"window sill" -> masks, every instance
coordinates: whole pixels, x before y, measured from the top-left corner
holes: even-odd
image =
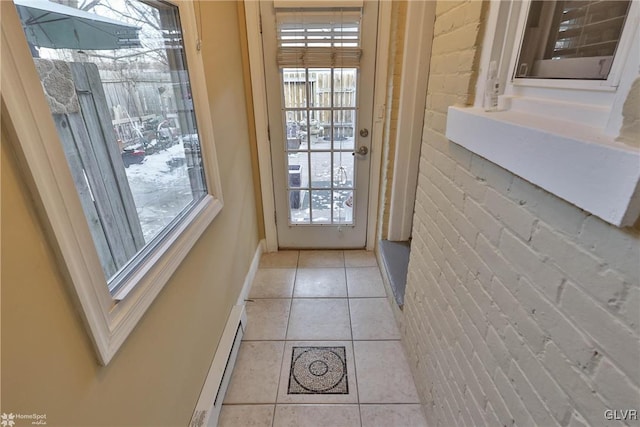
[[[452,141],[561,198],[615,226],[622,227],[633,225],[640,215],[640,150],[617,142],[597,129],[569,122],[514,111],[486,112],[479,108],[449,107],[447,120],[446,137]]]

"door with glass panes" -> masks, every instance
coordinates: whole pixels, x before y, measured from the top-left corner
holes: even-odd
[[[378,1],[340,3],[327,1],[329,8],[320,3],[276,1],[261,3],[265,69],[278,242],[280,248],[362,248],[366,244],[374,79]]]

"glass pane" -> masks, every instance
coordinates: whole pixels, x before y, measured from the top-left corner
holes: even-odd
[[[311,190],[312,212],[312,224],[330,224],[332,220],[332,191],[328,190]]]
[[[105,275],[113,291],[112,279],[144,249],[155,243],[184,213],[207,193],[196,123],[177,8],[163,3],[150,4],[140,1],[101,0],[90,5],[87,11],[95,16],[89,19],[72,7],[45,2],[24,3],[17,6],[27,40],[44,88]]]
[[[309,69],[310,105],[311,108],[331,108],[331,69]]]
[[[331,145],[330,138],[331,116],[331,110],[311,110],[309,113],[309,121],[310,125],[308,127],[306,120],[300,123],[303,144],[306,148],[307,137],[311,143],[310,148],[312,150],[323,150],[330,149]]]
[[[327,152],[311,152],[311,188],[330,188],[331,186],[332,174],[331,153]]]
[[[291,151],[306,149],[306,137],[306,133],[303,133],[301,123],[306,123],[307,110],[290,110],[285,112],[285,128],[286,150]],[[305,142],[305,146],[302,148],[303,139]]]
[[[334,98],[334,107],[348,107],[355,108],[356,106],[357,69],[353,68],[337,68],[333,70],[334,72],[334,78],[333,76],[334,84],[333,88]]]
[[[353,183],[354,171],[354,160],[355,158],[352,152],[335,152],[333,156],[334,183],[333,184],[335,188],[353,188],[354,182]]]
[[[607,79],[626,19],[631,2],[615,0],[609,1],[568,1],[570,2],[533,0],[530,7],[523,40],[516,70],[516,77],[537,78],[595,79]]]
[[[353,191],[335,191],[333,197],[333,222],[340,224],[353,224],[353,210],[354,202]]]
[[[295,153],[290,153],[287,155],[288,163],[288,188],[299,187],[308,188],[308,153],[304,152],[299,152]]]
[[[302,68],[284,68],[282,71],[284,104],[285,108],[304,108],[308,107],[307,102],[308,92],[307,94],[306,73],[306,69]]]
[[[291,224],[310,224],[309,190],[291,190],[289,193],[290,221]]]
[[[342,110],[334,111],[333,131],[334,145],[334,150],[354,150],[354,142],[355,128],[356,110],[350,110]]]

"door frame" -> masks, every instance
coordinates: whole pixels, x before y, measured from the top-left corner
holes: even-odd
[[[265,229],[266,252],[278,251],[278,243],[275,214],[275,200],[268,123],[266,86],[264,68],[264,55],[262,45],[260,9],[260,1],[244,0],[252,93],[254,104],[254,116],[257,140],[258,157],[263,205],[263,217]],[[375,69],[374,114],[370,154],[371,158],[369,196],[367,218],[367,231],[366,250],[373,250],[375,246],[375,238],[378,218],[377,214],[379,199],[383,138],[389,41],[391,32],[391,2],[381,1],[379,6],[376,63]]]
[[[425,111],[435,17],[435,2],[409,1],[407,6],[401,79],[399,91],[399,101],[394,162],[390,194],[387,239],[393,241],[407,241],[411,235],[418,177]]]

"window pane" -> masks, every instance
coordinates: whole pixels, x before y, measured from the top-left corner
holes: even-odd
[[[113,279],[157,243],[188,209],[207,194],[196,124],[177,8],[159,2],[154,6],[138,1],[102,0],[98,2],[86,2],[88,11],[50,2],[21,3],[17,8],[88,222],[106,278],[112,291],[120,281]]]
[[[607,79],[626,19],[630,1],[552,1],[534,0],[531,4],[515,77],[585,79]]]

